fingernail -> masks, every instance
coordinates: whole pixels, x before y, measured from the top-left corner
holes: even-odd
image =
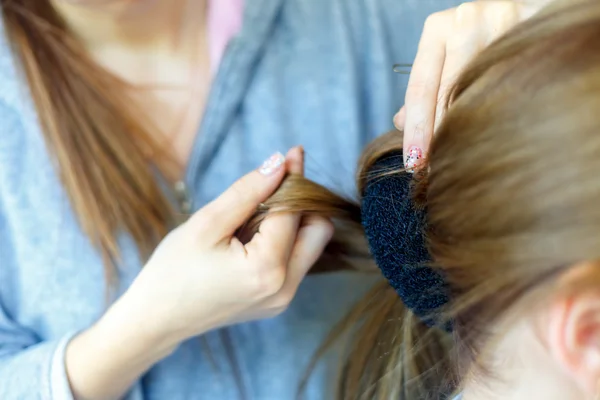
[[[412,146],[409,150],[405,159],[405,170],[410,173],[414,173],[416,169],[421,163],[423,158],[421,149],[416,146]]]
[[[266,176],[271,175],[279,170],[285,163],[285,158],[283,154],[277,152],[264,162],[258,170],[259,173]]]

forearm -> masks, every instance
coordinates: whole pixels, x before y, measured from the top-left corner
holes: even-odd
[[[142,320],[136,321],[135,316],[130,315],[118,301],[94,326],[74,338],[67,347],[65,359],[67,374],[74,397],[78,400],[109,400],[122,398],[136,380],[156,363],[171,353],[176,347],[176,342],[157,335]]]

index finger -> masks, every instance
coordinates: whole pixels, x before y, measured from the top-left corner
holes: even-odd
[[[440,84],[432,134],[433,136],[441,122],[444,114],[452,86],[464,68],[486,44],[485,42],[488,36],[486,22],[478,8],[474,3],[464,3],[457,8],[453,24],[452,34],[446,40],[446,55],[440,80]],[[488,3],[488,9],[492,3]]]
[[[422,161],[433,132],[433,127],[438,94],[446,52],[444,38],[452,25],[448,15],[444,13],[439,13],[431,16],[427,19],[410,76],[405,99],[406,117],[404,128],[403,151],[405,163],[405,169],[410,172],[414,171]]]

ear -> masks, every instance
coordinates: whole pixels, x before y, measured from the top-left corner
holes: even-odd
[[[584,393],[590,394],[590,398],[598,394],[600,378],[600,289],[591,289],[589,284],[586,289],[563,296],[557,296],[550,309],[546,331],[551,356],[556,360],[560,368],[568,374]],[[577,271],[571,270],[566,279],[572,282],[576,275],[579,282],[583,275],[587,275],[584,271],[590,272],[588,264],[574,267]],[[596,271],[598,266],[593,266]]]

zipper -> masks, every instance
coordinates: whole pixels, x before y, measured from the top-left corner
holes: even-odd
[[[191,198],[190,193],[186,184],[184,181],[177,181],[174,186],[174,192],[178,210],[177,221],[178,225],[186,221],[190,215],[192,210],[192,202]]]

